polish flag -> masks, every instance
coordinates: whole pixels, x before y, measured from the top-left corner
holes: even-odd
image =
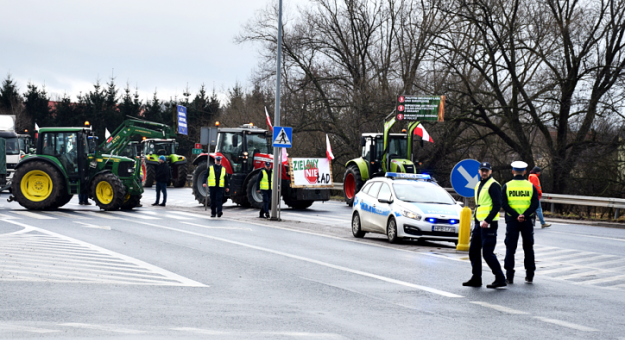
[[[38,131],[39,129],[39,125],[38,127],[37,123],[35,123],[35,131]]]
[[[105,128],[105,139],[106,139],[108,140],[111,135],[107,128]]]
[[[434,143],[433,139],[431,137],[425,129],[422,124],[420,124],[415,128],[414,133],[416,135],[421,136],[422,140]]]
[[[266,108],[265,106],[266,118],[266,120],[267,124],[273,133],[273,126],[272,126],[270,117]]]
[[[282,160],[282,164],[286,165],[288,162],[288,155],[286,149],[287,148],[281,148],[282,150],[282,154],[281,156]]]
[[[326,153],[327,157],[329,160],[333,160],[335,158],[332,152],[332,151],[328,135],[326,133]]]

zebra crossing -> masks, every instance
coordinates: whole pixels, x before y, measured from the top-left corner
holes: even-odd
[[[39,228],[30,226],[14,220],[5,220],[5,222],[24,227],[19,231],[0,235],[0,281],[68,282],[77,283],[98,283],[136,285],[176,286],[195,287],[207,287],[200,283],[186,278],[134,258],[124,255],[75,239]]]
[[[81,210],[44,211],[8,210],[0,210],[0,220],[56,220],[60,219],[79,220],[90,220],[94,219],[105,220],[128,220],[132,219],[143,220],[158,220],[167,218],[179,220],[192,220],[202,218],[202,216],[180,211],[168,210],[144,210],[140,209],[128,211],[113,211],[107,212],[96,210]]]

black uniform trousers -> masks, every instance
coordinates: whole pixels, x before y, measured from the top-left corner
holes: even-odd
[[[263,203],[261,211],[261,214],[269,214],[269,206],[271,201],[272,191],[270,190],[261,190],[261,191],[263,198]]]
[[[222,212],[223,202],[224,188],[218,187],[209,187],[209,191],[211,206],[211,215],[215,215],[218,213]]]
[[[515,255],[518,243],[519,235],[520,234],[522,238],[524,254],[524,264],[526,272],[534,273],[535,269],[535,259],[533,247],[534,241],[534,229],[531,220],[527,220],[521,223],[511,218],[506,218],[507,226],[505,244],[507,249],[504,264],[504,268],[509,272],[514,271],[515,263]]]
[[[482,273],[482,256],[488,265],[498,281],[505,281],[505,278],[499,262],[494,252],[497,237],[498,221],[492,221],[490,224],[490,228],[480,228],[480,221],[474,220],[475,227],[473,228],[470,241],[469,256],[472,266],[472,279],[481,279]]]

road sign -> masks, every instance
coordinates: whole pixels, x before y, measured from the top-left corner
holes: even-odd
[[[292,127],[284,127],[274,126],[273,133],[273,147],[280,147],[291,148],[292,144]]]
[[[202,149],[202,147],[200,143],[195,143],[195,149]]]
[[[196,148],[192,149],[192,154],[201,154],[203,150],[200,148]]]
[[[178,133],[181,134],[187,135],[187,108],[183,106],[177,104],[178,129]]]
[[[455,165],[451,173],[451,183],[454,190],[460,195],[464,197],[474,197],[475,193],[475,188],[480,179],[479,170],[480,162],[472,159],[465,159]]]
[[[415,120],[424,121],[438,121],[440,122],[444,121],[444,108],[445,96],[413,96],[401,95],[398,96],[396,108],[397,112],[397,120],[417,121]]]

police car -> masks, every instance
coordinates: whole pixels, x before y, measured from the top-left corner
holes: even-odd
[[[368,232],[386,234],[390,243],[394,243],[403,238],[412,239],[425,239],[458,242],[458,233],[459,219],[462,206],[444,189],[437,184],[429,175],[422,174],[387,173],[385,177],[374,178],[368,181],[354,199],[352,218],[352,232],[354,237],[361,238]]]

